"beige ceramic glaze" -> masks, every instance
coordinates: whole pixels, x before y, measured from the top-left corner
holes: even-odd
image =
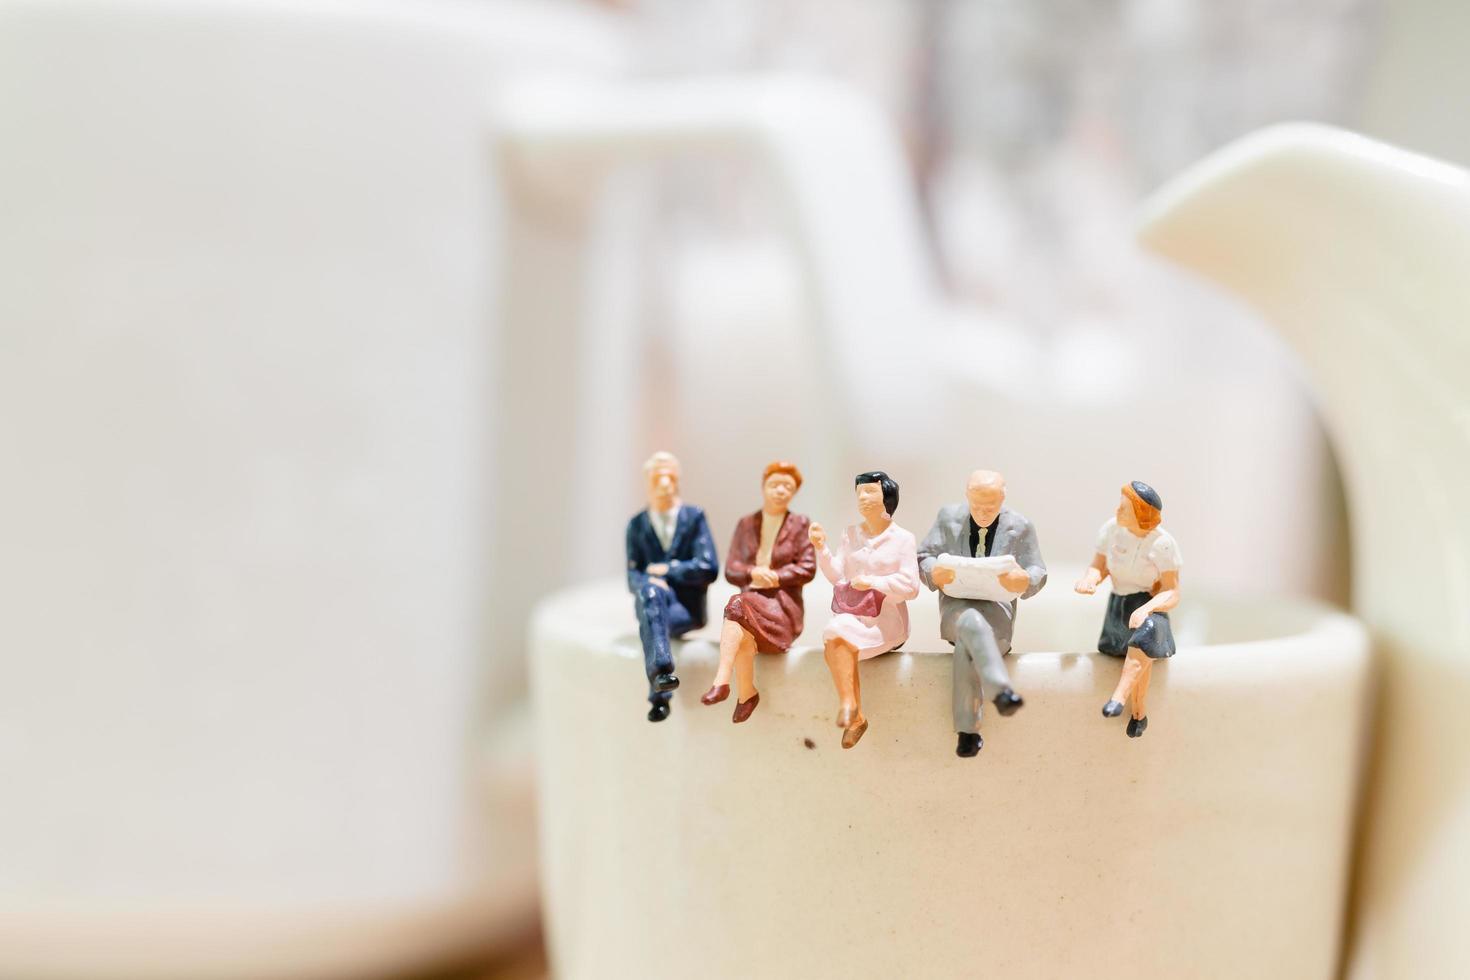
[[[863,702],[875,725],[851,752],[837,747],[830,682],[819,644],[830,589],[820,580],[808,588],[808,628],[791,655],[760,658],[762,709],[736,729],[696,703],[716,665],[716,626],[675,647],[682,686],[669,721],[649,726],[638,703],[644,686],[631,603],[621,582],[588,587],[544,602],[534,622],[531,654],[542,781],[543,882],[553,963],[559,977],[970,977],[1049,978],[1129,971],[1138,976],[1329,978],[1337,964],[1368,655],[1365,634],[1354,619],[1307,602],[1223,602],[1193,592],[1175,614],[1181,652],[1155,668],[1150,700],[1155,724],[1137,741],[1098,712],[1117,678],[1120,662],[1087,652],[1102,619],[1103,600],[1049,587],[1021,608],[1011,674],[1027,705],[1010,719],[986,712],[979,758],[956,758],[950,714],[951,664],[933,601],[912,602],[913,632],[905,651],[863,663]],[[1057,582],[1071,582],[1080,569],[1054,569]]]

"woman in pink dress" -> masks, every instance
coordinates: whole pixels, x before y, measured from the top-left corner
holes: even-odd
[[[822,572],[834,587],[833,616],[823,633],[825,656],[841,701],[837,725],[843,729],[842,746],[853,748],[869,726],[861,710],[859,662],[901,647],[908,637],[909,625],[906,602],[918,596],[920,580],[917,562],[917,545],[914,535],[892,522],[899,498],[899,486],[886,473],[875,471],[859,475],[854,483],[861,522],[845,528],[836,555],[826,548],[826,533],[820,524],[812,524],[809,533]]]

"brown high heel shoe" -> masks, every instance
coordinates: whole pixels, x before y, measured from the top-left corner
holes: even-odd
[[[859,716],[855,723],[845,727],[841,744],[844,749],[849,749],[855,746],[868,728],[868,723],[865,717]]]
[[[750,718],[759,702],[759,693],[757,692],[751,696],[751,698],[745,701],[737,701],[732,717],[732,722],[738,724],[744,722]]]
[[[730,695],[730,685],[726,684],[712,686],[700,699],[702,704],[707,705],[713,705],[723,701]]]

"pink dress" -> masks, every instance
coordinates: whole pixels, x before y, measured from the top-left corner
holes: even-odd
[[[918,596],[920,580],[917,562],[917,544],[914,535],[893,522],[882,533],[870,538],[860,524],[846,527],[835,555],[825,547],[818,552],[819,567],[827,579],[835,585],[861,575],[873,577],[875,589],[885,594],[884,602],[876,618],[845,613],[834,614],[823,632],[823,640],[841,639],[857,649],[862,660],[875,657],[902,644],[908,638],[909,626],[906,602]]]

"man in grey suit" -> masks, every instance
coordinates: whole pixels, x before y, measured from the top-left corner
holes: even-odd
[[[955,570],[937,565],[940,556],[979,557],[1014,556],[1019,568],[1000,574],[999,583],[1020,598],[1030,598],[1044,586],[1047,576],[1035,530],[1024,516],[1004,507],[1005,481],[999,473],[978,469],[970,475],[966,489],[966,502],[941,507],[933,526],[917,550],[922,581],[932,590],[940,590],[955,580]],[[1001,715],[1011,715],[1023,705],[1023,699],[1014,692],[1003,657],[1010,652],[1017,599],[1007,602],[952,597],[940,591],[941,637],[954,644],[953,701],[954,723],[958,735],[957,756],[974,757],[982,746],[979,728],[985,685],[996,691],[994,702]]]

